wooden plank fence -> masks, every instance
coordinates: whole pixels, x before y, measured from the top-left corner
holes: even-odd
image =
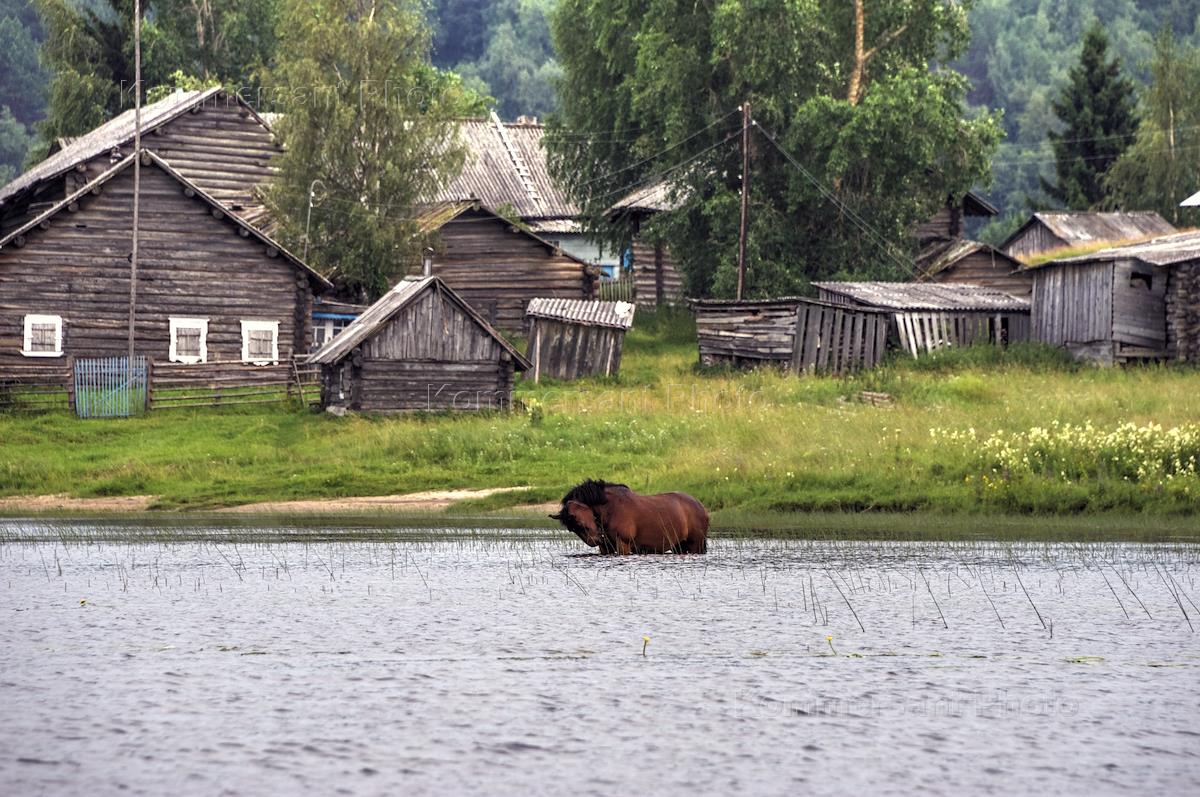
[[[888,315],[882,312],[837,306],[817,302],[805,301],[798,305],[792,355],[790,365],[792,371],[797,373],[818,371],[840,375],[865,368],[874,368],[882,361],[885,352],[889,323]]]
[[[915,358],[945,347],[958,347],[989,343],[1004,344],[1029,340],[1030,327],[1028,314],[969,312],[962,313],[940,312],[896,312],[894,317],[901,348]]]
[[[71,389],[73,384],[72,376],[74,365],[73,358],[68,357],[49,363],[6,365],[0,375],[0,412],[40,412],[69,409],[72,405]]]

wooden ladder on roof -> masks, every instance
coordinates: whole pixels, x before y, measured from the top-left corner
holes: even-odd
[[[490,111],[490,118],[514,168],[519,177],[528,196],[534,203],[540,203],[541,198],[533,181],[531,172],[522,155],[510,138],[504,124],[497,115],[495,111]]]

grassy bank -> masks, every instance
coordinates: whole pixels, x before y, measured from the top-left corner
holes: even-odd
[[[792,512],[919,512],[940,515],[1152,515],[1166,521],[1195,515],[1200,484],[1195,468],[1200,432],[1188,425],[1200,418],[1200,373],[1193,369],[1154,367],[1103,370],[1072,365],[1050,350],[1034,347],[964,350],[918,362],[899,360],[852,379],[787,377],[773,372],[698,372],[693,333],[686,316],[643,318],[628,338],[621,379],[518,386],[521,411],[483,416],[333,417],[287,409],[162,411],[131,420],[82,422],[67,415],[0,416],[0,495],[69,494],[76,496],[155,495],[160,509],[193,510],[257,501],[390,494],[451,487],[529,486],[533,489],[455,506],[455,513],[477,514],[521,503],[557,499],[569,485],[589,475],[625,482],[639,490],[681,489],[695,494],[722,517],[785,518]],[[889,393],[895,402],[879,408],[856,400],[862,390]]]

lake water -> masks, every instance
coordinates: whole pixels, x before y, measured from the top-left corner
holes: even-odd
[[[192,530],[183,541],[114,542],[111,532],[0,522],[0,794],[349,794],[826,794],[1195,793],[1200,787],[1200,647],[1196,634],[1200,548],[1188,545],[939,543],[713,540],[708,557],[605,558],[589,554],[573,537],[506,533],[399,535],[396,541],[331,541],[263,530],[251,536]]]

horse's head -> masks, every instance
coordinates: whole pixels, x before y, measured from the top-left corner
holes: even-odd
[[[576,534],[586,544],[591,547],[597,547],[603,540],[603,533],[599,525],[595,510],[591,507],[576,500],[565,500],[559,513],[550,515],[551,518],[559,521],[569,530]]]

